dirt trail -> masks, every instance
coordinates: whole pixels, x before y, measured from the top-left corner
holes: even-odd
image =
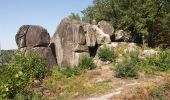
[[[101,68],[100,73],[101,71],[101,76],[98,76],[98,78],[103,78],[101,79],[105,78],[103,79],[111,78],[112,76],[112,83],[111,83],[114,87],[114,83],[116,86],[117,84],[121,85],[116,88],[112,89],[107,93],[100,96],[95,96],[86,98],[83,100],[118,100],[113,98],[115,98],[119,95],[125,92],[126,90],[126,92],[137,88],[141,86],[146,86],[152,83],[158,83],[162,81],[160,80],[164,80],[164,78],[160,76],[154,76],[142,78],[141,79],[127,80],[126,79],[124,80],[117,78],[113,77],[114,74],[112,70],[112,73],[111,70],[108,66],[109,65],[103,66],[105,68]],[[119,100],[121,98],[117,99]]]

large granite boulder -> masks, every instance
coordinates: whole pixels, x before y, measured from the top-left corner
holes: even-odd
[[[103,30],[103,31],[105,34],[109,34],[110,36],[114,35],[114,30],[113,26],[109,23],[105,21],[101,21],[98,23],[98,27]]]
[[[17,33],[15,38],[16,40],[16,42],[19,48],[19,50],[25,53],[26,53],[30,51],[32,51],[38,53],[44,58],[47,63],[49,67],[53,67],[57,65],[57,63],[56,59],[53,54],[51,48],[48,47],[48,46],[50,42],[50,36],[46,29],[43,28],[43,27],[36,25],[24,25],[20,27],[18,32]]]
[[[97,43],[96,32],[93,28],[92,26],[94,25],[87,24],[85,26],[84,24],[84,29],[86,33],[85,37],[86,35],[86,45],[89,47],[94,47],[96,44]]]
[[[104,33],[103,30],[100,29],[97,25],[93,25],[92,27],[95,32],[96,32],[97,44],[107,44],[111,43],[111,40],[109,35]]]
[[[35,48],[28,47],[24,47],[26,48],[21,48],[20,51],[24,52],[26,54],[31,51],[39,54],[47,63],[49,67],[53,67],[57,65],[57,63],[55,57],[53,56],[51,48],[45,47],[33,47]]]
[[[47,47],[49,45],[50,41],[50,36],[46,29],[43,28],[43,27],[36,25],[23,25],[23,27],[22,25],[16,35],[15,40],[16,38],[16,42],[19,48],[28,47],[35,47],[42,46]]]
[[[57,29],[54,35],[51,40],[51,43],[55,45],[55,53],[58,65],[62,66],[63,65],[77,65],[78,63],[79,58],[86,55],[87,56],[89,55],[88,51],[88,47],[86,45],[86,40],[84,28],[83,29],[84,25],[82,22],[72,19],[66,18],[62,20]]]

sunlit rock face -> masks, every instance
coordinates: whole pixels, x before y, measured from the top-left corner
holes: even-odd
[[[95,52],[97,51],[98,45],[107,44],[111,43],[111,39],[110,36],[114,34],[114,28],[108,23],[104,21],[103,21],[97,24],[92,24],[86,23],[76,20],[68,18],[66,18],[62,20],[58,27],[51,40],[51,44],[54,45],[54,52],[56,56],[57,62],[60,66],[63,65],[77,65],[84,56],[95,56]]]
[[[89,24],[91,23],[85,23],[78,20],[68,18],[64,18],[60,23],[56,31],[51,39],[49,34],[46,29],[40,26],[36,25],[24,25],[19,28],[19,30],[16,35],[15,39],[18,46],[20,50],[24,52],[33,51],[38,53],[48,62],[49,66],[54,66],[58,64],[59,66],[68,65],[75,66],[73,65],[78,65],[78,64],[84,56],[90,56],[95,57],[97,50],[100,45],[109,44],[113,43],[112,42],[112,38],[110,37],[114,36],[114,29],[111,24],[105,21],[101,21],[98,23],[93,24],[95,23]]]
[[[56,58],[59,65],[74,65],[78,64],[79,60],[84,56],[89,56],[88,47],[86,44],[86,40],[84,28],[83,29],[84,24],[82,22],[72,19],[66,18],[62,20],[57,29],[54,35],[51,40],[51,43],[54,43],[55,47]]]
[[[16,42],[18,46],[19,47],[21,48],[26,47],[37,47],[41,46],[46,47],[49,45],[50,41],[50,36],[46,29],[43,28],[43,27],[36,25],[23,25],[23,27],[22,25],[16,35],[15,40],[16,38]]]
[[[20,27],[16,35],[15,39],[20,51],[25,52],[25,53],[29,51],[37,52],[38,53],[47,61],[48,65],[48,66],[52,67],[57,65],[56,60],[52,52],[51,48],[48,47],[50,42],[50,36],[46,29],[41,26],[35,25],[24,25]]]

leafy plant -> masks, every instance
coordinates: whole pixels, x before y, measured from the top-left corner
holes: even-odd
[[[84,69],[91,70],[96,68],[96,66],[93,62],[93,58],[85,56],[85,57],[82,58],[78,66],[79,67],[82,69]]]
[[[86,71],[87,70],[91,70],[95,68],[96,68],[96,66],[93,62],[93,59],[90,57],[84,56],[81,60],[78,65],[73,67],[71,66],[63,66],[58,69],[60,71],[68,77],[69,77],[73,76],[78,75]]]
[[[165,100],[165,95],[163,89],[163,88],[156,86],[152,86],[151,88],[150,86],[149,93],[149,99],[152,100]]]
[[[134,40],[136,42],[140,43],[142,42],[142,38],[147,39],[148,39],[148,42],[149,46],[153,46],[161,44],[169,46],[170,42],[170,36],[169,32],[170,26],[170,10],[169,8],[170,4],[169,0],[137,0],[139,1],[133,0],[93,0],[93,5],[92,5],[88,7],[84,10],[82,12],[84,15],[83,20],[89,22],[89,21],[94,19],[98,22],[102,20],[110,21],[115,29],[122,29],[128,31]]]
[[[130,55],[125,57],[122,61],[115,64],[116,68],[115,70],[116,74],[116,77],[123,78],[133,77],[137,77],[138,73],[138,68],[137,67],[139,66],[136,65],[138,61],[137,55],[136,55],[132,53]]]
[[[81,20],[81,18],[77,12],[76,14],[72,12],[69,16],[69,18],[77,20]]]
[[[151,72],[158,71],[166,71],[170,70],[170,51],[169,50],[161,51],[163,50],[159,51],[158,55],[157,55],[153,57],[142,60],[141,59],[139,64],[138,62],[138,66],[139,66],[141,70],[145,70],[145,72],[151,71],[149,72],[153,71]]]
[[[160,71],[166,71],[170,69],[170,51],[166,50],[168,51],[163,51],[159,53],[159,54],[154,60],[154,62],[153,62],[156,67],[157,70]]]
[[[48,70],[47,69],[47,65],[43,59],[37,54],[32,52],[29,52],[25,57],[25,54],[20,52],[16,52],[13,57],[11,62],[5,66],[0,74],[0,98],[15,98],[16,94],[18,94],[24,92],[25,87],[31,82],[35,79],[40,80],[44,77]]]
[[[112,61],[114,57],[116,57],[118,55],[107,47],[105,45],[104,47],[99,49],[98,54],[99,59],[101,59],[103,61]]]

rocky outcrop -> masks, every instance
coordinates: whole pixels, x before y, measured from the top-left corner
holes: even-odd
[[[56,66],[57,64],[54,56],[53,56],[51,48],[48,47],[48,46],[50,42],[50,36],[46,29],[43,28],[43,27],[35,25],[23,25],[19,30],[16,35],[15,40],[16,38],[16,42],[20,50],[21,51],[26,53],[30,51],[36,52],[40,54],[47,62],[50,67]]]
[[[50,36],[46,29],[43,28],[43,27],[35,25],[23,25],[19,30],[16,35],[15,40],[16,38],[16,42],[18,46],[19,47],[21,48],[26,47],[35,47],[42,46],[47,47],[50,42]]]
[[[138,53],[139,49],[138,51],[138,47],[136,43],[121,42],[111,42],[113,43],[101,45],[99,48],[98,46],[97,53],[94,58],[94,62],[97,66],[101,67],[105,65],[107,65],[111,63],[111,61],[101,61],[101,59],[99,59],[98,55],[99,49],[101,49],[105,47],[109,48],[110,50],[116,53],[117,57],[115,59],[116,62],[119,62],[123,60],[123,56],[122,53],[125,54],[135,53],[133,54]],[[117,53],[119,52],[121,51],[121,53]]]
[[[85,37],[86,35],[86,45],[89,47],[94,47],[96,44],[97,40],[96,35],[96,31],[91,27],[94,25],[86,24],[84,27],[84,29],[86,33]]]
[[[102,30],[103,29],[100,29],[97,25],[93,25],[92,27],[95,32],[96,32],[97,44],[106,44],[111,43],[111,40],[109,35],[104,33]]]
[[[76,20],[68,18],[66,18],[62,20],[53,36],[50,41],[50,37],[47,31],[47,30],[40,26],[34,25],[24,25],[21,27],[16,35],[15,39],[18,46],[20,50],[24,52],[33,51],[38,53],[48,62],[49,66],[53,66],[56,65],[56,61],[59,66],[67,65],[71,65],[72,66],[77,65],[84,56],[90,56],[95,57],[98,49],[102,45],[106,45],[110,48],[113,49],[117,47],[117,44],[112,42],[115,41],[123,41],[126,39],[125,35],[125,31],[121,30],[114,32],[114,29],[111,24],[105,21],[100,21],[98,24],[95,20],[90,24],[91,23],[86,23]]]
[[[52,41],[50,42],[55,44],[55,49],[56,57],[58,64],[62,66],[63,65],[74,65],[78,64],[79,61],[82,56],[87,56],[89,55],[88,50],[88,48],[86,44],[86,40],[84,28],[84,24],[79,21],[72,19],[66,18],[62,20],[57,29],[54,35],[51,40]]]
[[[104,33],[109,35],[110,37],[114,35],[114,30],[113,26],[109,23],[105,21],[100,21],[98,24],[98,26]]]
[[[99,23],[99,25],[93,24],[85,23],[72,19],[66,18],[62,20],[57,29],[54,35],[51,40],[51,44],[54,44],[56,58],[59,65],[77,65],[82,57],[85,56],[94,55],[96,51],[97,47],[97,45],[106,44],[104,43],[108,44],[111,43],[110,35],[112,35],[114,31],[113,27],[111,27],[111,25],[104,21]],[[100,27],[97,26],[101,25],[100,26]],[[107,33],[107,34],[105,33],[106,31]],[[107,26],[107,30],[106,28]]]

